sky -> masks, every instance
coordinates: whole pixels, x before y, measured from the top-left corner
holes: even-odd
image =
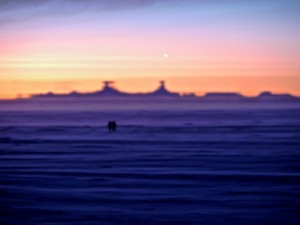
[[[50,91],[60,93],[66,93],[75,90],[83,92],[101,89],[103,80],[114,80],[119,89],[130,92],[150,91],[156,88],[159,80],[166,80],[169,90],[185,93],[194,92],[200,95],[207,92],[239,92],[250,96],[266,90],[278,93],[290,93],[300,96],[300,0],[294,0],[135,0],[0,0],[0,99],[7,99]]]

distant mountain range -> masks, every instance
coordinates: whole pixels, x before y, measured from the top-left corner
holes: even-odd
[[[155,91],[146,93],[129,93],[120,91],[111,85],[115,82],[111,81],[105,81],[103,82],[104,84],[103,89],[95,92],[87,93],[80,93],[75,91],[68,94],[56,94],[51,92],[44,94],[33,95],[30,97],[35,98],[44,98],[63,97],[61,98],[70,97],[181,97],[179,93],[173,92],[168,91],[165,86],[165,81],[160,81],[160,85]]]
[[[172,92],[168,90],[165,85],[165,81],[160,81],[160,85],[157,89],[152,92],[142,93],[131,93],[123,92],[119,90],[112,86],[114,82],[112,81],[104,81],[103,89],[95,92],[85,93],[81,93],[74,91],[70,93],[66,94],[58,94],[50,92],[44,94],[40,94],[32,95],[30,99],[35,99],[70,98],[96,97],[106,98],[115,97],[125,97],[130,98],[134,97],[147,98],[195,98],[205,100],[246,100],[244,99],[253,100],[267,100],[271,101],[278,100],[283,101],[300,100],[300,98],[289,94],[274,94],[268,91],[260,93],[257,97],[245,97],[239,93],[231,92],[215,92],[207,93],[203,96],[197,96],[193,93],[185,94],[180,94],[176,92]]]

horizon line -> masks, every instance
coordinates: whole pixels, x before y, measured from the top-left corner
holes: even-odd
[[[193,97],[197,98],[206,97],[209,95],[236,95],[236,97],[251,98],[259,97],[263,95],[276,96],[288,96],[298,98],[300,98],[300,96],[287,92],[280,92],[280,93],[269,91],[271,90],[265,90],[261,91],[254,95],[246,95],[241,92],[237,91],[214,91],[202,92],[202,95],[199,95],[199,92],[187,92],[189,91],[181,92],[177,92],[169,91],[165,86],[166,80],[159,80],[161,86],[153,91],[147,92],[133,92],[123,91],[111,85],[117,82],[112,80],[109,81],[105,80],[101,82],[104,84],[103,89],[87,92],[81,92],[74,90],[67,92],[56,92],[50,91],[42,93],[33,94],[29,94],[27,97],[23,97],[23,94],[20,94],[13,98],[8,99],[0,98],[0,100],[10,100],[27,99],[31,99],[37,97],[45,97],[48,95],[57,95],[57,97],[67,97],[73,94],[83,95],[79,97],[84,97],[84,95],[95,94],[103,91],[107,88],[114,90],[121,94],[127,95],[129,96],[97,96],[100,97],[129,97],[130,95],[134,95],[130,97],[145,97],[144,95],[153,93],[161,88],[163,88],[168,94],[177,95],[173,97]],[[133,96],[135,95],[142,95],[140,96]],[[97,97],[96,95],[92,97]],[[158,97],[160,96],[155,96]]]

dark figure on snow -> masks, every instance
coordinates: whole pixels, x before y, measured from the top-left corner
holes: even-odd
[[[107,125],[109,131],[115,131],[117,126],[116,122],[113,120],[114,121],[109,121]]]

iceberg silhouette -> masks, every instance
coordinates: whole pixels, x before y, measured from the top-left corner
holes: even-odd
[[[114,87],[113,84],[116,82],[112,81],[103,81],[103,89],[95,92],[87,93],[81,93],[74,91],[70,93],[66,94],[57,94],[50,92],[43,94],[32,95],[31,97],[34,98],[45,98],[66,97],[178,97],[181,95],[180,94],[176,92],[172,92],[168,91],[165,85],[165,81],[161,80],[163,81],[160,81],[160,85],[157,89],[152,92],[142,93],[131,93],[123,92]]]
[[[151,92],[133,93],[124,92],[117,89],[114,85],[115,81],[103,81],[103,85],[102,89],[94,92],[82,93],[75,91],[65,94],[59,94],[51,92],[40,94],[31,95],[31,99],[62,99],[91,97],[100,98],[136,98],[152,98],[156,99],[163,98],[179,98],[184,99],[188,98],[209,101],[218,101],[222,102],[231,101],[256,101],[260,102],[271,101],[299,101],[300,98],[289,94],[273,94],[272,92],[266,91],[261,92],[260,94],[254,97],[248,97],[244,96],[239,93],[235,92],[208,92],[202,96],[198,96],[194,93],[182,94],[175,92],[170,91],[166,88],[166,84],[164,80],[161,80],[158,88]]]

